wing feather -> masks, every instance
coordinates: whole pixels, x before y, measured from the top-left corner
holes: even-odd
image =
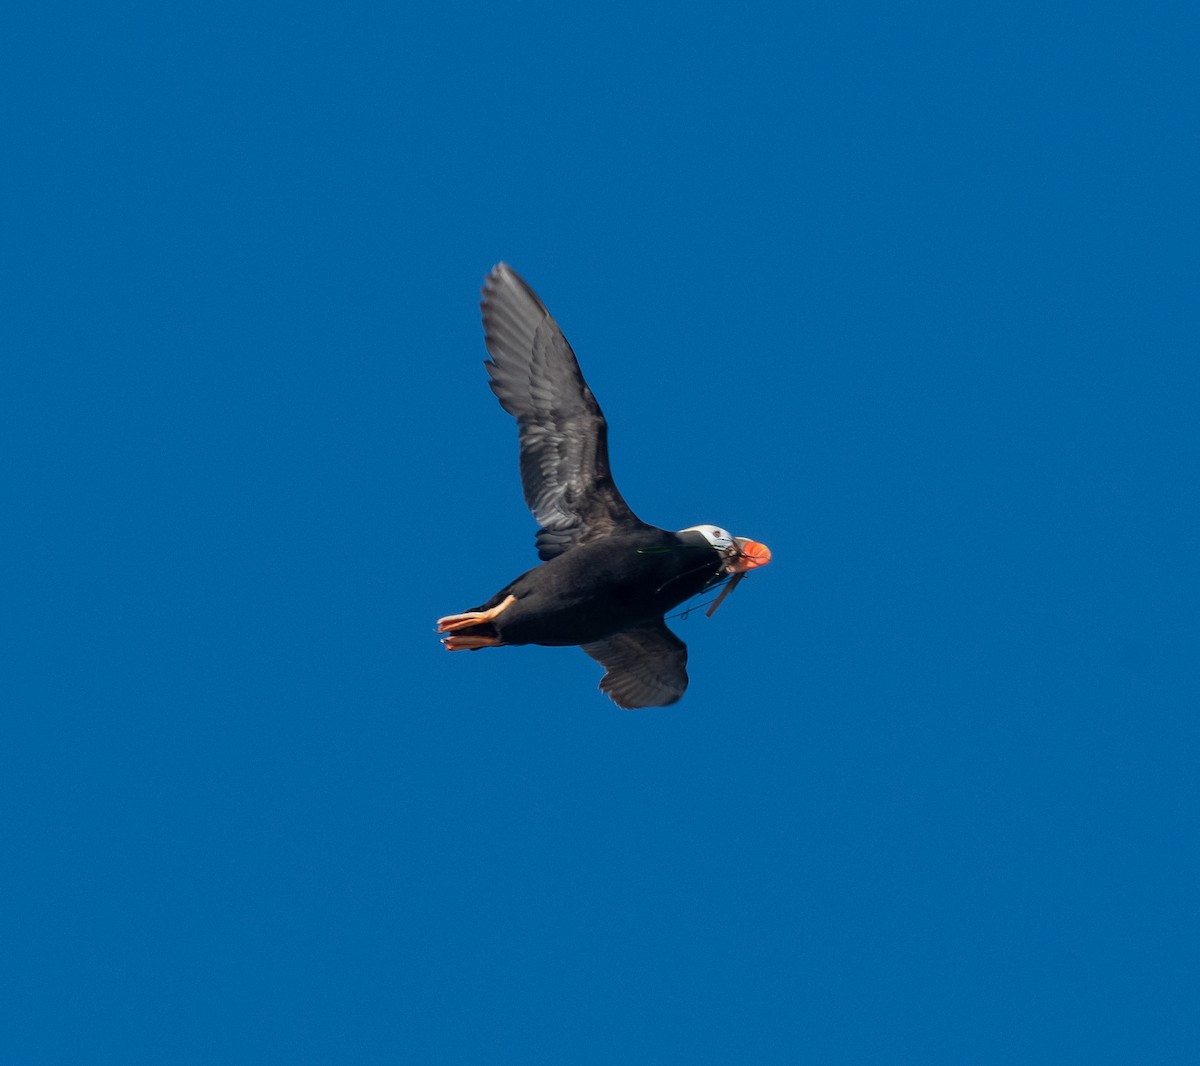
[[[607,694],[622,708],[629,709],[652,706],[665,706],[680,700],[688,685],[686,645],[673,634],[662,619],[654,624],[625,631],[607,639],[582,645],[583,650],[607,669],[599,688]]]
[[[625,502],[612,480],[608,459],[606,419],[582,376],[576,357],[553,318],[528,284],[503,262],[491,271],[483,288],[481,305],[491,387],[503,407],[517,419],[520,448],[520,473],[526,502],[540,526],[536,543],[542,560],[553,558],[575,544],[610,534],[622,526],[644,526]]]

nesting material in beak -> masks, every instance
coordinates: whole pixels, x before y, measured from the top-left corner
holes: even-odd
[[[726,566],[729,572],[736,574],[744,573],[769,563],[771,559],[771,552],[765,545],[745,538],[734,538],[739,553],[733,557]]]
[[[745,577],[750,570],[767,564],[771,559],[770,550],[763,544],[744,538],[735,538],[736,553],[726,564],[727,571],[733,575],[706,613],[706,617],[710,618],[725,599]]]

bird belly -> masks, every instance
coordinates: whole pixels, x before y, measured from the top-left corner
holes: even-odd
[[[517,602],[495,622],[497,633],[504,644],[535,644],[551,646],[577,645],[601,640],[649,619],[639,611],[619,610],[610,602],[596,600],[549,604],[542,602],[535,596]]]
[[[575,645],[594,642],[661,618],[664,613],[701,590],[719,569],[719,560],[698,570],[694,565],[686,567],[687,573],[681,576],[678,562],[659,555],[623,554],[619,556],[576,549],[528,571],[504,590],[516,596],[516,601],[493,622],[500,640],[505,644]]]

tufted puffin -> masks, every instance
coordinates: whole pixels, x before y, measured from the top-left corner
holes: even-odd
[[[490,272],[483,287],[481,306],[491,388],[506,411],[518,420],[520,470],[525,499],[540,527],[535,540],[542,563],[518,577],[477,608],[440,618],[436,627],[449,651],[527,644],[577,646],[607,669],[599,687],[624,709],[666,705],[679,701],[688,684],[686,647],[665,624],[664,615],[689,598],[730,578],[734,585],[749,571],[770,561],[766,546],[707,523],[671,532],[642,522],[630,509],[613,482],[607,455],[607,424],[564,335],[535,292],[512,268],[502,262]]]

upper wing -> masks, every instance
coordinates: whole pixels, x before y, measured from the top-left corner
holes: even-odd
[[[515,271],[502,262],[491,271],[483,288],[481,305],[491,387],[504,409],[517,418],[519,432],[521,476],[525,498],[538,523],[537,546],[542,560],[553,558],[576,543],[609,534],[619,525],[642,525],[620,495],[612,479],[608,462],[606,421],[582,375],[572,349],[540,299]]]
[[[686,645],[673,634],[662,619],[654,624],[622,632],[604,640],[582,645],[582,650],[607,668],[599,686],[621,707],[627,709],[669,705],[679,700],[688,686]]]

